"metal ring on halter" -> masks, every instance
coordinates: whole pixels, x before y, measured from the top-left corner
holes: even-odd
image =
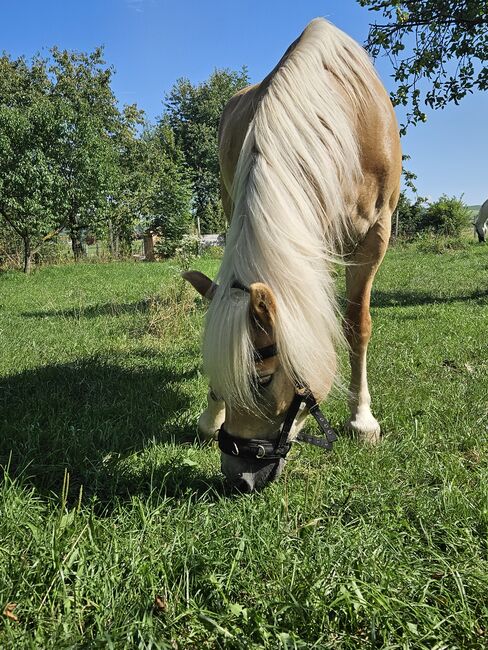
[[[232,454],[235,456],[238,456],[240,452],[239,453],[239,449],[236,443],[236,442],[233,443],[234,447],[234,450],[232,450]]]
[[[258,449],[258,450],[256,454],[256,458],[262,458],[265,456],[266,452],[263,446],[259,444]]]

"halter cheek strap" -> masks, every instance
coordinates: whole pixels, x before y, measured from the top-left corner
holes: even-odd
[[[310,414],[316,421],[325,437],[321,438],[303,433],[298,434],[297,439],[304,442],[330,450],[332,449],[333,444],[338,438],[337,433],[323,414],[315,398],[312,393],[308,391],[303,397]]]

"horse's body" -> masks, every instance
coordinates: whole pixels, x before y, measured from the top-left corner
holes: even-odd
[[[363,49],[324,19],[315,19],[296,40],[267,78],[233,96],[222,114],[219,138],[223,206],[231,223],[217,285],[204,276],[191,272],[186,276],[201,293],[213,298],[207,318],[204,340],[204,364],[213,392],[209,393],[208,407],[199,420],[200,429],[209,436],[223,424],[234,437],[272,439],[282,424],[298,385],[308,387],[320,401],[328,394],[336,378],[336,350],[342,343],[342,326],[335,306],[331,262],[346,260],[347,309],[345,331],[350,350],[351,369],[349,426],[363,439],[374,443],[379,437],[379,424],[371,413],[366,368],[366,353],[371,331],[369,307],[372,280],[387,248],[392,214],[398,200],[401,158],[397,124],[389,99]],[[249,490],[265,481],[249,463],[222,454],[223,473]],[[276,344],[277,356],[256,362],[253,349]],[[295,436],[307,412],[300,412],[290,436]]]
[[[478,214],[476,219],[474,223],[475,229],[478,236],[478,242],[485,242],[486,233],[488,225],[488,198],[481,206]]]

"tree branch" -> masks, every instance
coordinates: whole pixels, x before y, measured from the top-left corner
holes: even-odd
[[[0,210],[0,214],[5,220],[8,224],[21,238],[25,238],[25,233],[15,225],[14,224],[7,216],[4,210]]]

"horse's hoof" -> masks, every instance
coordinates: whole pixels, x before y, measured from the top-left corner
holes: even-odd
[[[209,442],[217,440],[219,428],[223,424],[224,418],[223,413],[220,417],[214,418],[210,418],[206,412],[205,412],[200,415],[197,427],[199,440],[202,442]]]
[[[346,424],[346,429],[350,431],[361,442],[365,444],[374,445],[378,443],[380,439],[380,426],[377,420],[370,414],[366,415],[364,414],[361,416],[356,416],[348,420]]]
[[[197,429],[197,438],[200,443],[204,444],[216,441],[218,438],[218,430],[214,431],[204,430],[199,427]]]

